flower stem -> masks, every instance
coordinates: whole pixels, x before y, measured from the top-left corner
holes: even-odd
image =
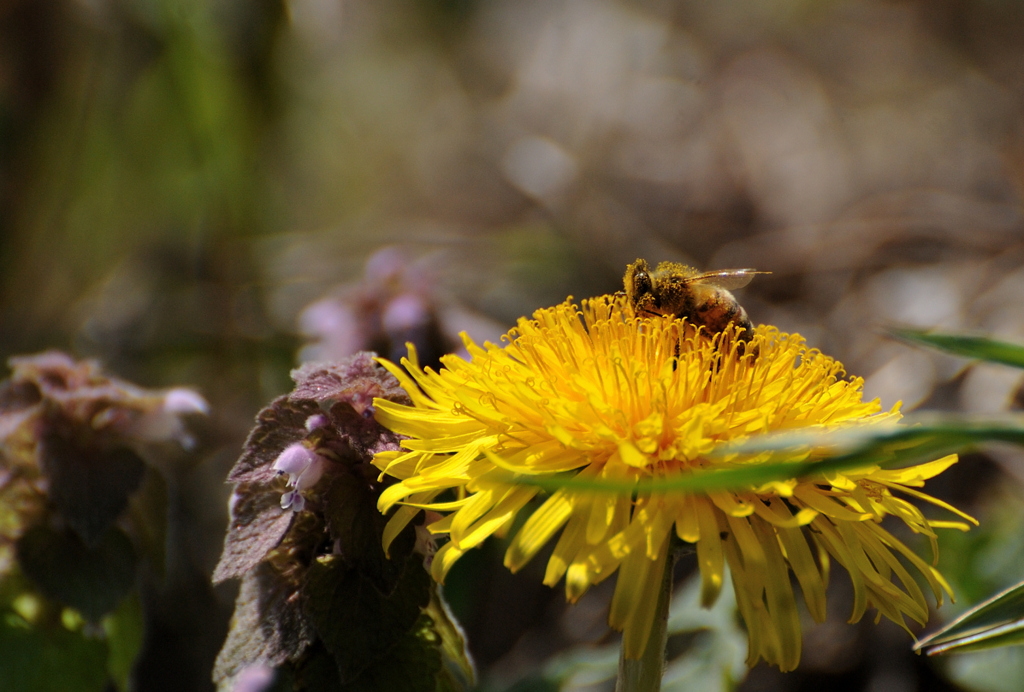
[[[639,659],[627,659],[624,654],[625,646],[620,652],[620,656],[616,692],[659,692],[664,671],[667,640],[667,626],[669,606],[673,584],[674,567],[676,560],[675,551],[670,548],[665,561],[664,571],[658,593],[658,600],[651,632],[644,650]]]

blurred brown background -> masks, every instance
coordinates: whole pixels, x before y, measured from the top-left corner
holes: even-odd
[[[147,386],[196,385],[214,406],[193,464],[176,470],[170,576],[151,592],[148,610],[155,631],[142,664],[141,689],[205,689],[233,596],[206,586],[227,522],[225,475],[259,406],[289,388],[288,371],[300,357],[324,357],[367,346],[397,358],[407,337],[452,350],[459,329],[489,340],[538,306],[618,290],[625,265],[639,256],[712,268],[751,267],[773,272],[739,294],[753,320],[797,332],[865,378],[867,397],[942,410],[992,412],[1016,406],[1018,379],[1013,371],[915,350],[879,334],[886,323],[971,331],[1024,341],[1024,5],[1014,0],[847,1],[805,0],[527,0],[1,0],[0,5],[0,356],[57,347],[101,359],[114,372]],[[758,667],[744,690],[1018,690],[1024,659],[1016,650],[933,663],[908,655],[910,637],[887,625],[844,626],[844,575],[835,573],[829,622],[807,636],[804,665],[787,677]],[[600,635],[600,627],[566,626],[560,594],[493,567],[494,546],[468,562],[449,594],[466,623],[485,679],[513,680],[554,647]],[[1024,461],[1014,452],[970,456],[935,491],[988,522],[974,537],[953,536],[947,570],[967,605],[1024,575],[1017,542]]]

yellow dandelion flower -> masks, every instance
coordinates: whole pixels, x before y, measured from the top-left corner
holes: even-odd
[[[936,527],[968,528],[963,522],[930,520],[897,493],[937,504],[973,522],[959,511],[914,489],[956,462],[956,455],[897,471],[873,467],[768,483],[759,487],[688,494],[655,490],[615,493],[563,486],[525,510],[541,490],[530,479],[574,477],[629,484],[677,478],[696,471],[764,463],[766,456],[709,455],[721,446],[762,432],[889,423],[900,417],[897,409],[882,413],[878,401],[862,402],[862,380],[847,380],[841,364],[806,345],[801,337],[758,326],[752,348],[742,349],[729,333],[707,338],[676,318],[636,318],[621,298],[608,296],[537,311],[531,319],[522,318],[504,346],[466,342],[471,361],[448,355],[440,372],[419,367],[413,350],[402,368],[382,360],[410,394],[412,407],[376,399],[377,419],[406,437],[402,451],[377,454],[373,464],[398,481],[383,492],[378,508],[385,513],[400,504],[385,529],[385,547],[422,508],[444,515],[426,528],[448,538],[432,562],[433,575],[440,583],[458,558],[493,534],[506,533],[520,510],[532,512],[507,547],[505,566],[517,571],[560,531],[543,580],[552,587],[564,577],[567,600],[576,601],[593,585],[620,571],[609,614],[610,625],[623,631],[624,656],[637,659],[646,645],[673,534],[696,548],[705,606],[717,600],[728,563],[739,608],[749,633],[749,664],[763,658],[787,671],[797,667],[802,635],[789,571],[794,573],[812,617],[825,620],[825,588],[833,559],[849,572],[856,593],[851,622],[859,620],[870,606],[906,628],[904,616],[924,624],[929,608],[911,570],[921,573],[939,603],[949,588],[941,574],[880,525],[891,514],[934,542]]]

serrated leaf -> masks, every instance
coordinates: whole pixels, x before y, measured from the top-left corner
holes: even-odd
[[[264,559],[269,551],[276,547],[287,533],[295,517],[295,512],[283,510],[280,505],[281,491],[258,484],[244,483],[236,487],[230,522],[221,557],[213,575],[214,584],[244,575]]]
[[[318,641],[312,645],[304,658],[295,668],[293,687],[289,689],[295,692],[348,692],[342,685],[337,666],[333,658],[327,651],[322,642]]]
[[[84,637],[81,631],[69,631],[59,626],[43,629],[15,625],[18,617],[8,613],[0,613],[0,690],[7,692],[104,692],[109,678],[106,671],[107,647],[101,639]]]
[[[412,628],[403,635],[388,652],[359,674],[346,688],[346,692],[393,692],[399,690],[403,692],[456,692],[453,688],[447,685],[439,677],[443,671],[440,636],[435,632],[432,618],[422,613]]]
[[[926,345],[952,354],[994,363],[998,363],[1024,369],[1024,345],[1020,345],[991,339],[986,337],[947,333],[942,333],[902,328],[889,329],[890,334],[897,338],[910,342]]]
[[[349,566],[339,557],[320,558],[310,566],[304,588],[305,611],[328,651],[335,658],[343,683],[351,682],[364,670],[389,653],[413,627],[430,598],[431,579],[417,559],[408,559],[393,591],[387,595],[378,590],[371,579]]]
[[[360,415],[347,401],[332,404],[329,413],[334,432],[333,436],[325,436],[324,445],[331,449],[340,460],[348,460],[352,463],[369,463],[375,453],[399,450],[401,437],[383,426],[371,414],[371,409],[367,409]]]
[[[1024,582],[1020,582],[967,611],[947,626],[921,640],[914,646],[914,650],[924,650],[929,656],[954,651],[960,652],[975,651],[1024,642]]]
[[[86,545],[74,531],[56,530],[44,525],[37,525],[26,532],[17,542],[17,559],[24,574],[47,596],[63,604],[78,609],[89,622],[98,623],[103,616],[114,610],[134,586],[136,574],[136,555],[130,540],[120,529],[111,528],[92,546]]]
[[[229,473],[228,482],[236,483],[247,482],[268,482],[276,478],[276,472],[271,468],[277,457],[287,446],[304,438],[308,432],[305,427],[307,419],[321,410],[315,401],[293,401],[287,396],[280,396],[259,412],[256,419],[256,424],[244,444],[243,453]]]
[[[315,631],[304,613],[297,596],[295,584],[285,579],[264,562],[246,574],[243,578],[227,638],[214,666],[213,678],[219,687],[226,686],[246,666],[261,664],[276,668],[288,661],[297,660],[315,639]]]
[[[354,474],[341,472],[334,477],[323,497],[323,511],[328,524],[330,535],[337,543],[339,552],[343,560],[369,578],[380,591],[386,594],[392,591],[402,571],[405,559],[411,551],[415,541],[413,527],[409,528],[396,538],[390,551],[391,559],[385,556],[381,542],[386,519],[376,508],[378,494],[367,481]]]
[[[385,398],[396,402],[409,403],[408,396],[398,383],[397,379],[374,361],[375,353],[361,352],[336,361],[308,363],[290,373],[296,385],[291,397],[297,400],[307,399],[318,402],[331,401],[348,403],[357,413],[362,414],[371,408],[374,397]]]
[[[130,494],[138,488],[144,476],[146,465],[132,450],[122,446],[110,448],[102,445],[79,445],[64,435],[52,433],[40,439],[39,450],[41,467],[49,479],[49,496],[58,511],[75,531],[88,543],[96,542],[127,507]]]

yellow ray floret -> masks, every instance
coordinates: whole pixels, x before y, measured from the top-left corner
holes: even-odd
[[[606,296],[577,304],[567,302],[520,320],[503,345],[465,343],[472,360],[447,355],[439,372],[419,367],[413,350],[403,367],[381,360],[411,394],[411,407],[376,399],[377,420],[407,438],[403,451],[378,454],[373,463],[397,481],[380,495],[381,512],[397,507],[384,534],[386,545],[424,508],[446,515],[427,528],[449,539],[436,554],[431,570],[440,582],[460,556],[492,534],[506,532],[519,511],[531,514],[509,543],[504,563],[513,571],[522,567],[545,545],[556,538],[543,580],[551,586],[564,578],[567,598],[574,602],[593,585],[619,571],[608,621],[624,632],[625,656],[635,658],[643,651],[654,616],[654,600],[672,540],[695,544],[705,606],[714,602],[723,587],[726,563],[749,636],[749,663],[763,658],[787,671],[798,665],[801,643],[799,616],[790,576],[792,570],[813,619],[825,619],[825,589],[833,559],[849,572],[854,588],[853,622],[870,608],[906,627],[905,617],[923,623],[929,610],[911,569],[921,574],[939,602],[949,586],[938,572],[880,525],[891,514],[934,542],[936,528],[967,528],[965,522],[932,520],[899,494],[929,502],[975,524],[974,519],[916,489],[956,461],[954,456],[909,468],[886,470],[877,466],[768,483],[757,487],[692,494],[649,491],[617,494],[565,487],[537,501],[538,486],[522,481],[565,476],[630,484],[676,478],[696,471],[763,463],[766,457],[710,456],[724,445],[764,432],[892,423],[900,417],[897,408],[883,413],[878,401],[862,402],[862,380],[847,378],[841,364],[806,345],[801,337],[758,326],[753,344],[743,347],[730,332],[708,336],[673,318],[637,318],[620,297]],[[806,450],[788,460],[801,463],[810,459]]]

